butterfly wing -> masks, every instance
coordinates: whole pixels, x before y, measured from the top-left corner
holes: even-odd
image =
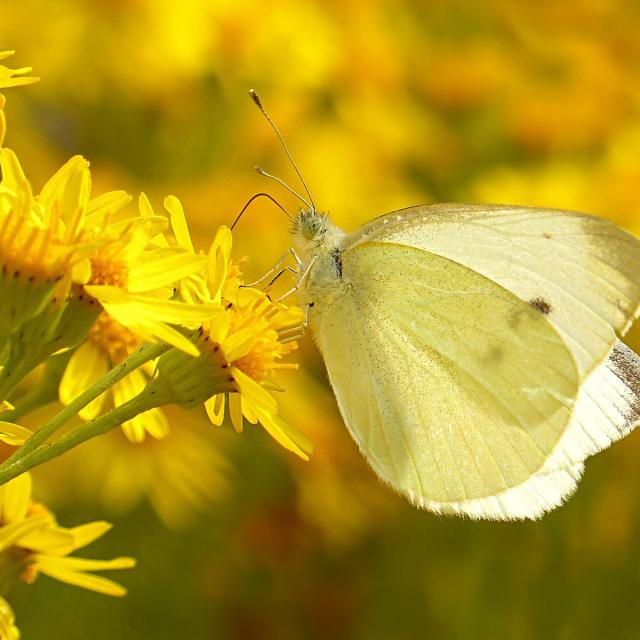
[[[542,469],[519,485],[489,497],[453,502],[431,502],[423,505],[436,512],[470,516],[474,518],[511,519],[535,518],[560,505],[575,489],[584,469],[584,460],[586,456],[596,453],[627,434],[638,425],[640,405],[640,358],[624,344],[618,341],[610,353],[608,359],[591,374],[582,386],[569,425],[552,453],[547,459]]]
[[[415,207],[391,213],[376,219],[347,238],[344,246],[351,247],[371,241],[393,243],[415,247],[449,258],[487,277],[545,312],[572,352],[582,380],[604,360],[616,341],[616,333],[624,334],[638,315],[640,300],[640,241],[605,219],[562,211],[518,207],[447,204]]]
[[[579,375],[572,353],[546,314],[486,277],[452,260],[414,247],[386,242],[365,242],[346,250],[342,256],[342,277],[314,312],[313,326],[342,414],[350,431],[377,474],[418,505],[430,508],[488,498],[520,486],[541,470],[568,427],[578,393]]]

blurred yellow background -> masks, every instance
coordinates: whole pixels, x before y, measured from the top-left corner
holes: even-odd
[[[91,160],[96,192],[115,187],[147,192],[158,209],[167,192],[179,196],[201,248],[207,247],[218,224],[229,223],[250,195],[266,189],[294,212],[298,204],[287,193],[251,172],[256,163],[299,187],[275,137],[245,93],[255,87],[285,135],[321,209],[347,230],[389,210],[423,202],[472,201],[552,206],[603,215],[640,234],[640,4],[632,0],[567,0],[560,2],[361,0],[238,0],[18,0],[0,8],[0,49],[17,49],[14,66],[33,65],[41,83],[8,94],[9,146],[17,151],[36,188],[71,155],[79,152]],[[114,639],[461,638],[640,638],[640,469],[640,434],[634,435],[590,461],[577,493],[564,507],[534,524],[471,523],[418,512],[378,483],[357,452],[340,419],[317,352],[308,336],[300,345],[301,372],[283,375],[282,414],[317,444],[310,463],[299,462],[256,428],[236,437],[229,426],[214,430],[199,413],[172,412],[172,433],[167,440],[131,445],[118,430],[37,473],[36,495],[56,508],[67,526],[93,518],[111,518],[117,525],[96,551],[137,556],[140,568],[121,578],[131,591],[125,600],[112,601],[40,578],[35,587],[19,588],[11,598],[25,639]],[[274,206],[256,203],[235,231],[235,255],[252,257],[244,269],[249,280],[262,274],[288,248],[287,222]]]

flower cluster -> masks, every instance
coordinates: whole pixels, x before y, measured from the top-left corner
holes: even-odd
[[[0,295],[4,301],[0,308],[0,440],[15,450],[0,466],[0,575],[7,584],[18,577],[30,582],[40,573],[109,595],[123,595],[125,589],[89,571],[132,567],[129,557],[103,562],[66,557],[69,553],[103,535],[110,525],[99,522],[71,529],[61,528],[47,509],[30,500],[31,482],[28,470],[120,425],[134,447],[150,435],[154,440],[167,437],[172,426],[165,410],[169,404],[189,409],[200,407],[214,425],[222,425],[227,407],[234,430],[242,432],[244,421],[261,425],[280,445],[307,460],[312,444],[281,418],[272,391],[282,391],[275,372],[297,367],[285,359],[294,351],[303,317],[301,309],[271,300],[265,292],[243,285],[239,261],[231,260],[232,238],[229,228],[220,227],[207,253],[195,249],[180,201],[171,195],[165,199],[163,213],[156,213],[144,193],[133,207],[131,197],[121,190],[94,195],[89,164],[81,155],[72,157],[35,193],[14,151],[1,145],[7,125],[2,115],[0,137]],[[19,424],[21,416],[57,399],[63,407],[49,422],[32,431]],[[0,638],[18,638],[11,609],[5,600],[0,600]],[[33,82],[26,69],[11,70],[0,65],[0,88]],[[43,370],[38,384],[26,393],[19,384],[36,369]],[[183,468],[166,458],[154,468]],[[164,508],[157,509],[170,521],[175,517]],[[66,424],[76,416],[81,422],[72,428]],[[208,486],[197,489],[203,496],[212,493]]]

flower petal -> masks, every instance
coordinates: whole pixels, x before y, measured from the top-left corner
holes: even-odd
[[[85,342],[73,353],[62,377],[59,388],[60,401],[65,405],[69,404],[78,396],[108,372],[108,363],[106,354],[90,342]],[[79,412],[79,416],[84,420],[91,420],[99,415],[106,399],[106,394],[102,394]]]
[[[305,436],[294,429],[278,416],[274,415],[258,410],[257,413],[259,421],[265,429],[278,443],[286,449],[293,452],[303,459],[309,461],[309,456],[313,451],[313,445]]]
[[[0,487],[0,520],[4,523],[10,523],[24,520],[30,503],[32,481],[31,483],[31,476],[28,472],[23,474],[5,484]]]
[[[58,555],[63,555],[71,552],[75,549],[74,544],[74,536],[67,530],[50,523],[50,525],[40,530],[32,532],[23,536],[19,542],[19,546],[37,552]]]
[[[133,263],[129,270],[128,290],[132,293],[139,293],[156,289],[175,283],[201,270],[206,263],[206,256],[194,255],[171,248],[162,248],[145,252],[144,259]]]
[[[208,264],[209,275],[210,291],[214,302],[220,302],[222,291],[228,272],[229,262],[232,244],[232,235],[230,229],[223,225],[217,231],[216,235],[209,252],[209,266]]]
[[[250,402],[252,406],[265,412],[273,414],[277,414],[277,402],[265,389],[239,369],[236,367],[231,367],[231,374],[236,382],[243,398]]]
[[[217,394],[205,402],[205,408],[208,416],[212,424],[216,426],[220,426],[224,420],[225,402],[225,394]]]
[[[28,518],[8,524],[0,528],[0,552],[1,552],[17,544],[25,536],[27,536],[50,525],[51,521],[48,516],[37,516]]]
[[[67,529],[74,539],[75,549],[78,549],[84,547],[101,537],[111,529],[113,525],[111,523],[104,521],[97,521]]]
[[[45,556],[36,556],[37,567],[43,574],[66,583],[104,594],[118,597],[126,595],[126,589],[117,583],[106,578],[82,572],[74,569],[79,563],[75,564],[68,562],[72,560],[81,561],[81,559],[69,558],[53,558]],[[135,561],[129,557],[109,561],[110,567],[107,562],[102,563],[101,569],[121,569],[135,566]]]
[[[229,413],[233,427],[237,433],[243,432],[243,421],[241,397],[238,393],[229,394]]]
[[[0,421],[0,441],[1,441],[12,446],[18,446],[24,443],[24,441],[32,435],[32,431],[24,427],[10,422]]]
[[[174,195],[170,195],[165,198],[164,203],[165,209],[170,213],[170,223],[174,233],[177,242],[179,246],[187,250],[192,254],[195,253],[187,225],[183,208],[181,202]]]
[[[15,624],[15,616],[9,604],[4,598],[0,597],[0,638],[3,640],[20,640],[20,633]]]

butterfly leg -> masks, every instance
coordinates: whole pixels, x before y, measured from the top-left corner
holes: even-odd
[[[261,277],[253,282],[241,286],[246,287],[254,287],[272,278],[264,288],[267,292],[279,278],[285,273],[289,272],[297,275],[301,270],[303,266],[301,261],[294,249],[290,248],[278,259],[274,266]],[[289,265],[282,266],[289,255],[293,257],[296,263],[296,268]]]
[[[310,261],[308,265],[305,267],[295,285],[275,300],[276,302],[280,302],[294,293],[298,290],[306,278],[307,278],[316,259],[315,255]]]
[[[286,330],[279,332],[279,341],[284,344],[295,341],[302,338],[305,334],[309,323],[309,319],[310,309],[314,306],[313,302],[304,304],[304,309],[305,313],[303,321],[301,324]]]

